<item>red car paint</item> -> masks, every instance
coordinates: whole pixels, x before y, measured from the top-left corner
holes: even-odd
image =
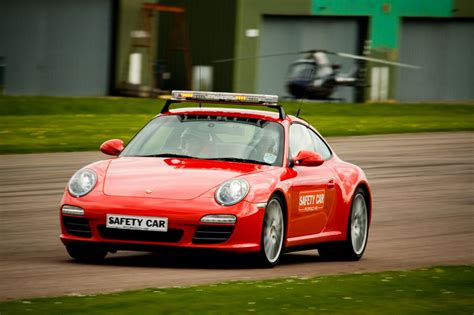
[[[359,167],[343,161],[332,150],[332,156],[321,165],[317,166],[290,165],[289,146],[289,128],[292,123],[301,123],[316,132],[314,128],[301,119],[291,116],[280,119],[278,114],[266,111],[212,108],[190,108],[173,110],[159,115],[194,114],[246,117],[273,121],[282,125],[285,131],[283,167],[236,162],[179,158],[117,157],[87,165],[97,173],[97,183],[90,193],[78,198],[71,195],[66,188],[60,205],[72,205],[84,209],[84,217],[88,222],[91,234],[87,237],[70,234],[64,224],[65,218],[77,216],[60,213],[62,231],[60,238],[65,245],[75,241],[106,244],[112,249],[128,248],[132,245],[138,245],[207,248],[236,252],[255,252],[261,249],[262,224],[266,203],[273,194],[278,193],[283,197],[285,205],[286,229],[284,247],[286,251],[307,246],[311,247],[321,243],[346,240],[351,202],[357,187],[364,187],[368,196],[369,223],[372,209],[370,188],[365,175]],[[183,230],[178,242],[106,238],[99,233],[99,227],[105,225],[107,213],[140,216],[155,216],[168,218],[169,229]],[[237,218],[232,234],[225,242],[214,244],[196,244],[193,239],[202,217],[211,214],[234,214]],[[221,206],[214,198],[215,190],[225,181],[235,177],[245,178],[250,185],[249,194],[240,202],[231,206]],[[300,208],[300,196],[306,196],[308,191],[320,192],[324,192],[324,203],[313,201],[312,197],[304,199]],[[306,211],[304,207],[312,202],[316,211]]]

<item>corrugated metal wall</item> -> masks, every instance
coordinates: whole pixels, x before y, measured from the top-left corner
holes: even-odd
[[[402,25],[400,55],[400,61],[421,66],[422,70],[399,69],[396,88],[396,99],[403,101],[432,100],[474,100],[474,19],[464,20],[416,19],[404,19]]]
[[[4,57],[6,62],[5,89],[5,94],[38,95],[107,95],[109,90],[111,45],[112,37],[111,23],[112,13],[112,0],[83,0],[79,1],[71,0],[16,0],[16,1],[0,1],[0,56]]]
[[[324,49],[350,53],[359,53],[361,28],[358,20],[354,18],[299,17],[277,16],[265,16],[263,21],[260,55],[315,49]],[[296,60],[305,56],[303,55],[290,55],[286,56],[259,59],[257,93],[276,94],[282,96],[289,95],[285,88],[288,66]],[[355,66],[354,61],[330,56],[332,62],[342,65],[342,72],[351,72]],[[355,97],[354,89],[347,87],[342,87],[332,97],[343,98],[348,101],[353,101]]]

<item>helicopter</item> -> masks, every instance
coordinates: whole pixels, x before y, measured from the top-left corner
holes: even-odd
[[[303,58],[291,63],[288,69],[286,83],[287,91],[295,98],[318,100],[340,100],[331,97],[340,86],[348,86],[356,88],[360,88],[367,87],[365,76],[365,62],[371,62],[415,69],[419,69],[420,67],[412,65],[358,55],[319,49],[315,49],[306,51],[279,53],[252,57],[234,58],[215,60],[214,63],[228,62],[238,60],[265,58],[290,55],[305,54]],[[357,59],[358,65],[352,73],[345,74],[340,72],[340,65],[331,63],[329,59],[328,55],[333,55],[345,58]]]

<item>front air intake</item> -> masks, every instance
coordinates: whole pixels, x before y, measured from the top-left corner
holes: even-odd
[[[227,241],[230,237],[233,231],[234,227],[233,225],[200,225],[197,229],[192,240],[193,244],[214,244],[221,243]]]
[[[62,216],[62,220],[65,228],[67,232],[71,235],[82,237],[89,238],[92,236],[91,230],[89,224],[88,219],[84,218],[73,217],[67,216]]]
[[[176,243],[180,241],[184,233],[184,231],[180,229],[170,229],[166,232],[149,231],[131,230],[108,228],[104,225],[99,225],[98,228],[101,237],[105,239],[117,240],[132,241],[145,241],[149,242],[172,243]]]

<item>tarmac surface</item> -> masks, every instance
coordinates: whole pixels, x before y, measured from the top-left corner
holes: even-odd
[[[150,287],[168,287],[219,282],[230,280],[245,280],[297,276],[314,276],[332,274],[414,268],[436,265],[474,264],[474,133],[456,132],[334,138],[328,138],[329,142],[341,158],[359,165],[364,169],[372,186],[374,202],[373,220],[366,253],[360,262],[321,261],[316,250],[283,255],[280,265],[273,269],[261,269],[250,263],[246,256],[212,254],[160,253],[156,254],[125,252],[109,254],[103,265],[81,264],[70,259],[59,239],[59,227],[58,208],[63,190],[70,176],[79,168],[90,162],[104,158],[101,153],[93,152],[11,155],[0,155],[0,300],[69,294],[92,294]]]

